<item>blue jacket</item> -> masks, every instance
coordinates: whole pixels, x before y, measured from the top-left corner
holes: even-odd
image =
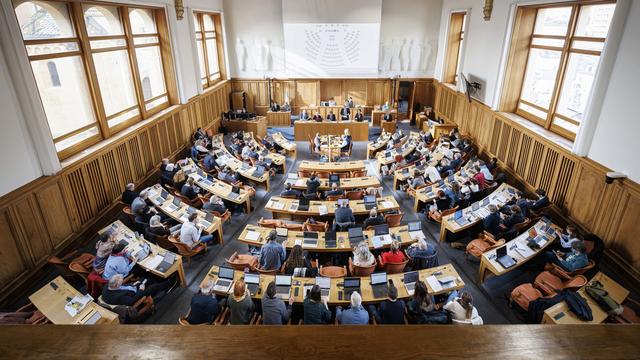
[[[353,214],[353,212],[350,208],[346,208],[340,207],[335,210],[335,222],[338,223],[344,223],[351,222],[355,223],[355,218]]]
[[[124,277],[128,276],[135,263],[131,261],[123,255],[110,255],[105,265],[104,271],[102,275],[104,279],[109,280],[116,274],[120,274]]]
[[[260,267],[265,270],[279,270],[286,259],[286,251],[282,245],[274,241],[268,242],[261,248],[259,260]]]
[[[340,324],[345,324],[364,325],[368,324],[369,320],[369,314],[361,305],[355,308],[351,308],[344,310],[337,308],[336,313],[336,318]]]
[[[491,214],[484,219],[483,222],[484,230],[488,231],[490,233],[495,236],[496,235],[501,231],[499,226],[500,224],[500,217],[498,212]]]
[[[589,261],[588,256],[584,253],[574,253],[576,252],[568,254],[564,260],[559,260],[560,265],[565,271],[572,272],[578,269],[580,269],[588,265]]]
[[[198,293],[192,297],[190,306],[191,306],[189,315],[187,319],[190,324],[198,324],[211,323],[214,321],[220,310],[218,302],[214,296],[210,295],[205,295]]]

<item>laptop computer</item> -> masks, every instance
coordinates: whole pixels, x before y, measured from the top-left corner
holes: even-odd
[[[245,273],[244,278],[246,284],[251,296],[255,296],[258,291],[259,287],[260,279],[260,274]]]
[[[209,228],[213,222],[214,220],[214,215],[211,213],[205,213],[205,215],[204,219],[199,222],[206,228]]]
[[[172,203],[167,208],[167,209],[169,212],[173,212],[177,210],[177,209],[181,207],[181,201],[178,197],[174,197]]]
[[[229,267],[220,266],[218,273],[218,278],[214,286],[213,290],[217,292],[221,292],[228,293],[230,289],[233,282],[234,274],[234,269]]]
[[[389,233],[389,228],[388,224],[382,224],[378,225],[374,225],[374,242],[379,242],[383,245],[387,245],[392,243],[392,238],[390,234]]]
[[[328,248],[336,248],[337,246],[336,232],[334,231],[327,231],[325,234],[325,247]]]
[[[156,270],[163,273],[167,271],[173,264],[177,255],[172,252],[168,251],[166,252],[165,252],[163,261],[156,267]]]
[[[303,242],[302,247],[305,248],[313,248],[318,246],[318,234],[319,233],[315,232],[304,231],[303,234]]]
[[[330,186],[334,183],[338,184],[339,186],[340,182],[340,177],[336,174],[331,174],[330,176],[329,174],[329,178],[328,182]]]
[[[138,262],[146,258],[150,253],[150,249],[149,245],[145,242],[141,242],[141,245],[140,250],[137,251],[134,255],[134,256]]]
[[[298,210],[301,211],[307,211],[309,210],[309,206],[310,200],[305,198],[301,198],[299,201]]]
[[[249,164],[248,164],[244,162],[243,162],[240,168],[242,170],[248,170],[250,168]]]
[[[338,199],[337,201],[337,205],[339,206],[343,206],[343,204],[346,206],[350,205],[349,204],[349,199]]]
[[[292,280],[292,276],[284,275],[275,275],[276,293],[276,297],[284,300],[288,300],[290,296]]]
[[[321,296],[324,297],[329,297],[330,295],[330,278],[326,277],[316,277],[315,280],[315,284],[319,286],[321,291]]]
[[[416,283],[419,279],[419,275],[418,271],[412,271],[404,274],[403,281],[403,283],[409,295],[413,296],[415,289],[415,285]]]
[[[356,291],[360,293],[360,278],[355,277],[353,278],[344,278],[344,286],[343,284],[344,292],[344,300],[349,300],[352,293]]]
[[[516,264],[516,261],[512,257],[507,254],[507,246],[505,245],[496,249],[496,261],[506,269],[510,268]]]
[[[282,228],[278,227],[277,229],[276,227],[276,241],[281,244],[287,240],[288,236],[288,229],[286,228]]]
[[[256,166],[256,168],[254,172],[253,171],[253,176],[257,177],[261,177],[265,172],[265,167],[261,166]]]
[[[421,223],[419,220],[418,222],[414,222],[408,223],[408,230],[409,234],[412,239],[416,239],[425,238],[425,236],[422,230]]]
[[[362,241],[364,240],[364,238],[362,228],[358,227],[354,228],[349,228],[348,231],[349,241],[351,245],[352,246],[356,245]]]
[[[238,198],[238,197],[240,193],[240,187],[236,186],[232,186],[232,190],[233,191],[229,192],[228,196],[230,199],[234,199]]]
[[[370,210],[375,207],[376,207],[376,196],[374,195],[365,195],[364,198],[364,202],[365,208],[366,210]]]
[[[374,273],[370,275],[370,279],[371,283],[372,291],[374,298],[382,298],[386,297],[388,293],[387,276],[386,272],[377,272],[379,273]]]
[[[392,161],[393,159],[392,152],[390,151],[385,151],[384,155],[386,160],[388,161]]]

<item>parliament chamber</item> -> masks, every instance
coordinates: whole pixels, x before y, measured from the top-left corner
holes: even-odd
[[[640,330],[640,171],[637,122],[629,109],[636,97],[640,2],[628,0],[483,0],[189,0],[159,1],[12,0],[0,6],[0,97],[3,111],[0,136],[4,174],[0,183],[0,358],[154,358],[183,357],[462,358],[638,358]]]

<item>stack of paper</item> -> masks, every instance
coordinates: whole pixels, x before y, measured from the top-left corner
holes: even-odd
[[[327,215],[328,213],[328,209],[326,205],[322,205],[318,207],[319,213],[319,215]]]
[[[146,266],[150,268],[154,269],[164,260],[164,256],[159,255],[155,255],[147,260],[146,262]]]
[[[275,209],[280,210],[284,209],[284,205],[286,205],[282,202],[276,202],[272,204],[272,208]]]
[[[74,317],[84,309],[88,303],[94,299],[90,295],[86,294],[87,295],[80,295],[76,296],[70,301],[64,307],[68,314],[72,317]]]
[[[392,202],[388,201],[387,202],[386,200],[381,203],[381,208],[392,208],[394,206]]]
[[[426,281],[429,286],[434,292],[438,292],[442,290],[442,287],[440,283],[436,277],[432,275],[426,278]]]
[[[250,241],[257,241],[260,237],[260,233],[255,231],[251,231],[251,230],[247,232],[246,239]]]

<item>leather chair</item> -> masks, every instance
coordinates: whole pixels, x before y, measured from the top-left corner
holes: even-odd
[[[275,219],[266,219],[262,218],[258,221],[258,225],[262,227],[272,228],[283,227],[284,221]]]
[[[368,276],[374,272],[377,266],[377,262],[374,261],[374,262],[371,266],[365,267],[358,266],[354,264],[353,263],[352,257],[349,257],[348,264],[348,266],[349,272],[351,276],[358,276],[362,277],[364,276]]]
[[[186,244],[182,243],[177,237],[173,236],[169,236],[168,239],[176,248],[180,255],[187,258],[188,265],[190,265],[191,257],[192,257],[201,253],[207,253],[207,248],[206,244],[201,243],[197,245],[193,248],[191,248]]]
[[[327,231],[329,226],[328,222],[321,222],[311,223],[307,221],[303,224],[303,231],[308,231],[325,232]]]
[[[385,214],[384,217],[385,221],[388,225],[390,227],[396,227],[401,225],[401,223],[404,213],[400,212],[396,214]]]
[[[190,314],[191,309],[189,309],[188,313],[184,316],[180,316],[177,323],[183,326],[194,326],[213,325],[211,324],[204,323],[200,324],[190,324],[187,320]]]
[[[404,272],[404,270],[409,261],[409,259],[405,257],[404,261],[399,263],[393,262],[389,262],[383,263],[382,258],[379,254],[378,258],[378,262],[387,274],[393,274],[400,273]]]
[[[0,312],[0,324],[5,325],[40,325],[49,323],[49,321],[32,303],[28,303],[20,308],[13,312]]]
[[[350,200],[362,200],[364,196],[364,191],[360,190],[354,190],[346,192],[346,198],[348,198]]]
[[[441,223],[443,218],[448,215],[454,214],[458,209],[458,205],[453,208],[442,211],[440,215],[429,213],[428,217],[438,223]]]
[[[317,171],[316,174],[320,179],[328,179],[330,175],[330,172],[322,171]]]
[[[329,195],[331,196],[327,196],[326,199],[328,201],[337,201],[339,199],[343,199],[344,197],[344,195]]]
[[[364,177],[368,176],[366,168],[365,170],[352,171],[351,173],[351,177]]]
[[[437,249],[434,249],[434,254],[428,257],[424,258],[411,258],[405,249],[405,255],[409,261],[412,270],[419,270],[431,268],[439,266],[438,254]]]
[[[246,254],[239,254],[235,251],[231,256],[231,257],[225,260],[230,266],[236,270],[243,271],[246,269],[254,270],[258,265],[258,257]]]
[[[559,266],[555,264],[546,264],[544,269],[550,271],[557,276],[565,278],[583,274],[594,268],[596,264],[594,260],[589,260],[589,263],[584,267],[576,270],[572,272],[568,272],[563,269]]]
[[[481,258],[482,254],[492,249],[500,246],[505,243],[505,239],[500,239],[496,240],[492,234],[486,231],[483,231],[478,238],[473,240],[467,245],[465,253],[465,257],[471,255],[477,258]]]
[[[305,170],[298,170],[298,177],[301,178],[309,178],[311,176],[312,172]]]
[[[220,214],[220,213],[216,211],[212,211],[212,214],[216,217],[220,218],[222,224],[227,223],[225,222],[230,222],[231,217],[231,213],[228,209],[222,214]]]
[[[97,299],[97,303],[101,306],[113,311],[119,307],[128,308],[126,309],[132,308],[135,310],[136,316],[131,319],[123,319],[122,315],[120,316],[121,324],[125,320],[129,320],[128,323],[140,323],[144,319],[152,314],[155,310],[155,305],[152,296],[146,296],[139,299],[133,306],[119,305],[115,305],[109,304],[105,302],[101,295]],[[126,313],[130,313],[128,310]]]
[[[135,215],[132,212],[130,207],[129,206],[125,206],[124,208],[123,206],[122,212],[130,219],[131,223],[134,223],[135,219]]]
[[[279,269],[267,270],[262,269],[258,267],[257,266],[255,270],[259,273],[263,275],[274,275],[278,273]]]
[[[321,276],[331,278],[341,278],[346,276],[347,274],[347,270],[346,266],[320,266],[319,271],[319,276]]]

